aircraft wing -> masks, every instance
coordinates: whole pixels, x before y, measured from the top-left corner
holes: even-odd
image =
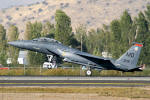
[[[47,50],[49,53],[50,54],[54,55],[58,57],[60,57],[58,54],[51,50],[47,49]]]
[[[76,52],[75,54],[87,59],[101,66],[105,69],[114,69],[115,67],[111,61],[110,59],[96,56],[83,52]],[[92,66],[91,65],[91,67],[92,67]],[[114,67],[113,68],[113,66],[114,66]]]

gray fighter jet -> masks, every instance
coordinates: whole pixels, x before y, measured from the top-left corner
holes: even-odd
[[[86,65],[87,69],[86,74],[89,75],[93,74],[91,70],[94,69],[101,71],[102,70],[117,70],[125,72],[142,71],[142,68],[138,66],[136,66],[138,61],[139,56],[143,45],[139,43],[134,43],[132,47],[118,59],[116,60],[109,58],[105,58],[92,55],[88,53],[79,51],[79,50],[68,47],[64,45],[58,41],[53,39],[42,37],[41,38],[37,38],[32,40],[21,40],[9,42],[7,43],[18,48],[29,50],[37,52],[46,54],[48,55],[48,59],[52,66],[56,68],[60,61],[57,60],[65,61],[63,62],[75,63],[81,65],[85,67]]]

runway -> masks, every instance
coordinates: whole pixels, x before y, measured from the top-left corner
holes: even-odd
[[[139,87],[150,86],[150,77],[57,77],[39,76],[18,76],[20,77],[12,76],[0,76],[0,86],[60,86],[58,87],[67,86],[87,86],[85,87],[89,86],[108,87]]]

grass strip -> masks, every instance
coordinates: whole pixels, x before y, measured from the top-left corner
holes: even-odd
[[[62,68],[54,69],[41,69],[37,67],[33,68],[34,67],[30,68],[31,67],[27,68],[26,68],[25,72],[23,68],[24,67],[20,67],[16,68],[11,68],[8,70],[0,70],[0,77],[1,75],[4,76],[2,75],[15,76],[21,76],[23,75],[28,76],[32,75],[33,76],[39,75],[44,76],[86,76],[86,72],[83,70],[78,69],[80,68],[72,69],[60,69]],[[95,70],[91,71],[93,72],[92,76],[150,76],[150,68],[147,68],[147,69],[141,72],[125,72],[123,73],[119,71],[109,70],[104,70],[100,72]]]
[[[0,93],[95,93],[99,95],[100,96],[105,96],[120,97],[124,97],[141,98],[150,98],[150,87],[142,88],[144,87],[116,87],[118,88],[114,87],[0,87]]]

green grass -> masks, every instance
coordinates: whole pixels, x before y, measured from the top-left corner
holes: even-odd
[[[8,70],[0,70],[0,75],[17,76],[23,75],[30,76],[30,75],[33,76],[37,75],[48,76],[86,76],[85,71],[78,69],[80,68],[70,69],[64,69],[60,68],[56,69],[42,69],[41,67],[41,69],[38,67],[32,68],[34,67],[30,68],[26,68],[25,72],[23,67],[19,67],[17,68],[11,68]],[[144,71],[140,72],[123,72],[125,73],[118,71],[113,70],[107,71],[109,70],[104,70],[100,72],[95,70],[91,71],[93,72],[92,76],[150,76],[150,68],[145,69]]]

